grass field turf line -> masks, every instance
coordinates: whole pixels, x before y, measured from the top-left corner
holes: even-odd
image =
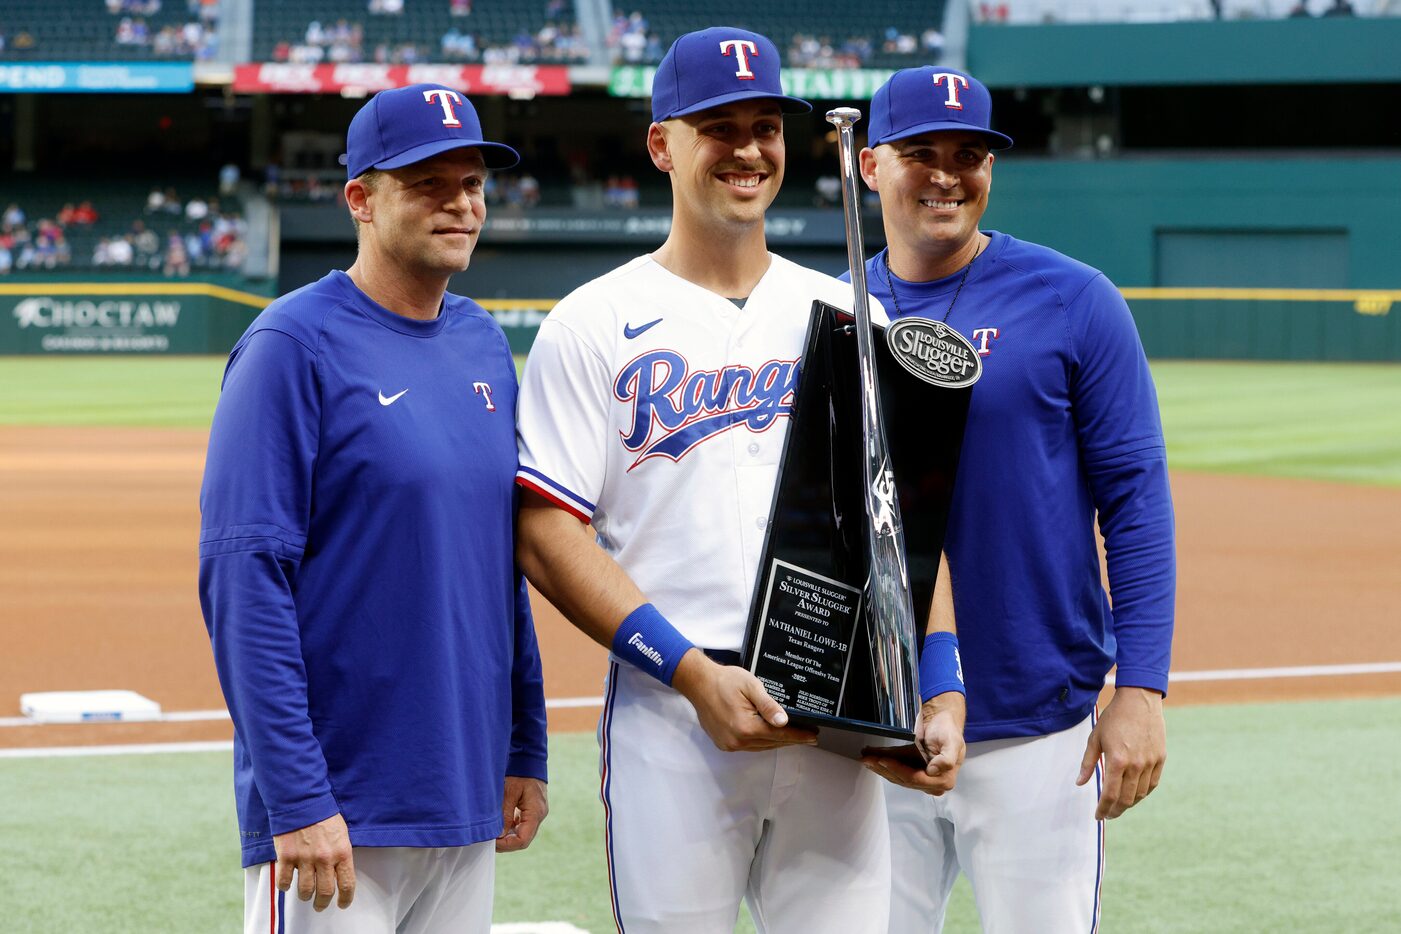
[[[1152,368],[1157,382],[1171,466],[1175,469],[1266,475],[1401,486],[1401,365],[1155,361]],[[207,427],[217,398],[225,359],[215,357],[21,358],[0,361],[0,425],[57,425]]]
[[[1256,934],[1263,931],[1321,934],[1401,931],[1401,823],[1401,757],[1401,698],[1169,709],[1170,757],[1162,786],[1145,804],[1109,825],[1103,930],[1136,934]],[[68,932],[237,931],[241,912],[241,887],[232,804],[231,769],[227,753],[0,760],[0,898],[4,931],[25,934]],[[498,860],[497,921],[568,921],[595,934],[613,930],[608,908],[594,737],[575,733],[551,738],[551,815],[532,849]],[[978,927],[966,883],[959,883],[945,931],[972,934]]]

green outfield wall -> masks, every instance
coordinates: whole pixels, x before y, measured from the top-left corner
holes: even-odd
[[[1319,83],[1401,81],[1401,17],[1353,18],[1338,17],[1130,24],[974,25],[969,33],[968,68],[990,87],[1014,87],[1259,84],[1296,82]]]
[[[993,195],[982,226],[1048,245],[1106,272],[1126,293],[1150,356],[1184,358],[1401,361],[1401,158],[1281,154],[1278,158],[1127,158],[1081,161],[1020,158],[1015,149],[999,156],[993,171]]]

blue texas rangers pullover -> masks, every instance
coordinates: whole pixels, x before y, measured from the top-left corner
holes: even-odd
[[[990,231],[991,242],[974,264],[948,319],[982,354],[983,375],[974,385],[946,538],[967,692],[967,741],[1046,734],[1070,727],[1090,714],[1110,667],[1117,663],[1116,684],[1166,690],[1174,612],[1175,576],[1174,530],[1165,452],[1154,386],[1131,315],[1120,293],[1100,272],[1049,249]],[[867,287],[892,315],[944,318],[963,273],[927,283],[907,282],[889,275],[884,250],[866,262]],[[1104,538],[1113,608],[1102,586],[1094,528],[1096,513]]]
[[[504,335],[489,314],[472,301],[448,294],[435,321],[410,320],[377,305],[338,271],[271,304],[255,321],[231,352],[212,429],[201,497],[200,597],[224,694],[235,726],[235,788],[245,867],[274,858],[272,836],[343,813],[354,845],[439,847],[473,844],[500,834],[504,775],[545,778],[545,720],[540,661],[524,583],[513,562],[516,373]]]

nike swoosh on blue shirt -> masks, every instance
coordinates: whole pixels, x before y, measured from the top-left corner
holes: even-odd
[[[630,340],[637,337],[663,320],[661,317],[650,322],[634,327],[625,323],[624,332],[625,338]]]

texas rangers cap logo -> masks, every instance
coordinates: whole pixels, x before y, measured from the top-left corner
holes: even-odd
[[[806,113],[812,106],[801,99],[784,94],[780,77],[781,55],[773,42],[761,34],[734,27],[714,27],[683,35],[673,43],[655,72],[652,88],[653,121],[659,122],[695,113],[739,100],[754,98],[772,98],[784,113]]]
[[[959,91],[969,87],[969,79],[962,75],[950,72],[938,72],[932,75],[933,82],[937,86],[946,86],[948,93],[945,102],[945,107],[949,109],[962,110],[964,105],[960,102]]]
[[[735,76],[742,80],[754,80],[755,75],[749,66],[749,56],[758,56],[759,52],[755,42],[743,39],[727,39],[719,43],[722,54],[728,57],[733,54],[739,62]]]
[[[356,113],[348,129],[346,154],[343,158],[349,178],[354,179],[371,168],[384,170],[404,167],[454,149],[473,148],[478,150],[488,168],[508,168],[519,162],[519,156],[511,146],[485,139],[479,119],[470,101],[456,90],[437,84],[418,84],[380,91]]]
[[[972,132],[982,136],[992,150],[1007,149],[1013,144],[1010,137],[991,128],[992,100],[988,88],[967,72],[947,67],[924,66],[899,70],[872,95],[868,127],[868,143],[871,147],[929,133],[948,131]]]
[[[443,112],[443,126],[457,128],[462,126],[462,122],[457,117],[455,107],[461,105],[462,99],[456,92],[446,88],[430,88],[423,91],[424,102],[436,102],[440,104]]]

